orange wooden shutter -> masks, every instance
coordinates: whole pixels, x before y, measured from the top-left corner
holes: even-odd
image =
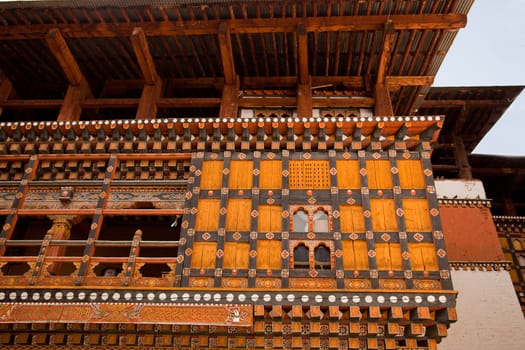
[[[281,269],[281,241],[277,240],[259,240],[257,243],[257,248],[256,269]]]
[[[261,232],[282,232],[282,210],[281,206],[275,205],[260,205],[259,208],[258,231]]]
[[[403,268],[401,256],[401,248],[399,243],[377,242],[376,241],[375,245],[377,265],[378,270],[402,270]]]
[[[229,187],[231,189],[251,189],[252,187],[253,161],[243,160],[232,160],[230,164]]]
[[[437,262],[437,258],[435,250],[434,244],[429,242],[423,242],[419,243],[415,242],[410,242],[409,247],[410,257],[413,270],[420,270],[418,271],[427,270],[434,271],[438,270]]]
[[[366,165],[368,176],[368,187],[372,189],[383,189],[392,188],[392,181],[390,161],[388,160],[367,160]]]
[[[369,270],[367,242],[366,241],[360,240],[342,240],[343,254],[343,266],[345,270]]]
[[[359,161],[355,160],[336,160],[337,174],[337,179],[339,188],[348,189],[361,187],[361,176],[359,170]]]
[[[226,231],[249,231],[251,222],[251,199],[229,199],[228,204],[226,220]]]
[[[249,243],[245,242],[225,242],[224,254],[223,261],[223,268],[228,269],[248,269],[249,263]]]
[[[421,164],[420,160],[398,160],[397,164],[398,164],[400,184],[402,188],[409,189],[420,189],[425,188],[425,181]]]
[[[341,231],[346,233],[357,232],[364,232],[365,228],[363,212],[362,206],[354,205],[340,205],[341,218],[340,216],[341,224]]]
[[[200,199],[198,203],[198,208],[195,227],[195,230],[200,231],[214,231],[218,230],[219,214],[220,200],[216,199]]]
[[[261,160],[260,165],[260,189],[280,189],[282,186],[282,160]]]
[[[393,199],[370,199],[370,203],[372,214],[372,218],[373,230],[377,232],[389,231],[391,232],[398,231],[395,210],[395,203]]]
[[[194,242],[193,246],[193,250],[191,264],[191,268],[198,268],[211,269],[215,268],[216,252],[216,242]]]
[[[202,172],[200,184],[200,189],[220,189],[222,186],[223,165],[223,161],[207,160],[203,162],[202,168]]]
[[[432,231],[432,226],[428,207],[428,203],[426,199],[403,199],[403,207],[405,215],[405,219],[406,231],[410,232],[427,231]]]

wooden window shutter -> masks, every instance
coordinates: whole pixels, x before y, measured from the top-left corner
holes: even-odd
[[[434,271],[438,270],[437,262],[437,258],[435,250],[434,244],[430,242],[409,242],[409,248],[411,264],[413,270],[423,271],[424,270],[430,271]]]
[[[223,269],[248,269],[249,263],[249,243],[245,242],[225,242],[224,254],[223,261]]]
[[[251,199],[229,199],[228,203],[226,219],[226,231],[250,231],[251,217]]]
[[[257,243],[257,248],[256,269],[281,269],[281,255],[280,253],[282,249],[280,240],[259,240]]]
[[[432,231],[432,225],[429,212],[428,203],[426,199],[403,199],[403,207],[405,215],[405,223],[407,232],[418,232],[422,231],[427,232]]]
[[[375,245],[377,264],[378,270],[403,270],[403,268],[400,243],[376,242]]]
[[[345,270],[369,270],[368,255],[367,242],[363,240],[342,240],[343,254],[343,266]]]
[[[220,189],[222,186],[223,165],[223,161],[211,160],[207,160],[203,162],[202,168],[202,172],[200,184],[200,189]]]
[[[220,200],[216,199],[200,199],[198,203],[198,208],[195,227],[196,231],[214,231],[218,230]]]
[[[275,205],[259,205],[258,232],[282,232],[282,210],[281,206]]]
[[[282,160],[261,160],[260,165],[260,189],[278,189],[282,188]]]
[[[372,224],[374,232],[391,232],[398,231],[397,222],[395,211],[395,203],[393,199],[370,199],[370,203],[372,214]]]
[[[229,189],[252,189],[253,167],[253,161],[243,160],[232,160],[230,164],[229,185]]]
[[[392,181],[390,161],[388,160],[367,160],[366,165],[368,177],[368,187],[372,189],[388,189],[392,188]]]
[[[426,186],[422,168],[420,160],[398,160],[397,162],[399,171],[399,175],[400,183],[401,187],[407,189],[422,189]]]
[[[193,250],[191,264],[192,268],[215,269],[216,253],[216,242],[194,242],[193,246]]]
[[[336,160],[337,174],[337,179],[339,188],[346,189],[354,189],[361,188],[361,176],[359,170],[359,160]]]
[[[341,231],[345,233],[358,232],[364,232],[365,228],[363,212],[362,206],[354,205],[341,205],[340,207],[341,217],[340,215],[341,227]]]

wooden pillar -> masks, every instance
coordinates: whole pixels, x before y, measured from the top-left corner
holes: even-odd
[[[225,84],[223,88],[222,97],[220,108],[219,117],[220,119],[231,118],[236,118],[238,114],[239,89],[240,88],[239,79],[238,79],[232,84]]]
[[[52,227],[48,230],[48,234],[52,235],[52,240],[68,240],[70,237],[72,224],[70,218],[63,216],[55,216],[57,217],[52,217],[53,223]],[[47,250],[47,257],[64,256],[66,252],[67,247],[63,246],[50,246]],[[51,274],[59,274],[62,264],[63,263],[53,263],[48,270]]]
[[[453,138],[456,162],[456,164],[459,168],[459,172],[458,177],[460,178],[469,180],[472,179],[472,173],[470,165],[468,159],[467,152],[466,152],[462,137],[459,135],[454,135]]]
[[[375,102],[374,115],[379,116],[393,116],[394,114],[390,94],[388,88],[386,84],[376,84],[374,88]]]
[[[11,94],[13,91],[13,86],[10,80],[2,74],[0,72],[0,116],[1,118],[3,112],[2,103],[6,102],[9,98]]]
[[[297,116],[300,118],[308,118],[312,117],[312,91],[311,76],[309,75],[308,64],[308,56],[307,33],[306,28],[303,24],[299,24],[297,29],[298,69],[297,102],[296,100],[297,110]]]

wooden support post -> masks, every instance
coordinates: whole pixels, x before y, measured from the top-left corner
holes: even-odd
[[[71,230],[72,225],[70,220],[66,217],[62,216],[52,218],[53,224],[51,228],[48,232],[51,236],[51,240],[67,240],[70,238]],[[47,256],[51,257],[60,256],[64,256],[66,252],[67,246],[52,246],[47,249]],[[49,267],[48,271],[52,274],[59,275],[62,263],[56,262]]]
[[[459,135],[453,135],[453,141],[455,148],[455,154],[456,164],[459,168],[459,172],[458,177],[463,179],[472,180],[472,173],[467,154],[462,137]]]
[[[2,104],[5,103],[13,92],[13,86],[10,80],[2,74],[0,72],[0,117],[2,116],[3,110]]]
[[[388,88],[385,84],[376,84],[374,90],[375,98],[375,102],[374,115],[379,116],[393,116],[394,114],[392,105],[390,95]]]
[[[307,33],[305,26],[303,24],[299,24],[297,28],[297,40],[298,74],[297,97],[296,105],[297,107],[297,116],[300,118],[308,118],[312,116],[312,89],[311,78],[308,69],[308,56]]]
[[[86,98],[93,96],[91,90],[87,81],[80,69],[64,38],[59,30],[55,28],[46,33],[45,39],[53,55],[56,59],[69,83],[69,86],[59,113],[58,120],[79,120],[81,115],[82,110],[81,105]]]
[[[136,57],[142,72],[145,83],[140,100],[136,115],[136,119],[152,119],[156,117],[158,108],[158,104],[162,90],[162,82],[156,70],[154,62],[149,49],[145,34],[142,28],[138,27],[133,30],[131,37],[131,43]]]
[[[238,113],[239,94],[239,90],[240,86],[239,83],[239,79],[236,79],[234,84],[228,84],[224,85],[223,90],[219,116],[220,119],[232,118],[236,118]]]

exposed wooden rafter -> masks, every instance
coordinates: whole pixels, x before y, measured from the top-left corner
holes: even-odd
[[[300,23],[297,27],[297,64],[298,68],[297,95],[297,113],[298,117],[303,118],[311,117],[312,113],[312,83],[308,68],[308,43],[307,32],[304,24]]]
[[[394,30],[393,21],[389,20],[384,24],[382,50],[379,59],[379,65],[374,89],[374,93],[376,101],[375,112],[376,115],[389,116],[394,115],[389,89],[385,81],[387,71],[396,34]]]
[[[45,38],[47,44],[53,55],[56,59],[69,83],[69,86],[59,113],[58,120],[80,120],[81,110],[81,104],[87,97],[91,97],[92,93],[88,83],[69,48],[62,34],[59,29],[53,28],[46,33]]]

